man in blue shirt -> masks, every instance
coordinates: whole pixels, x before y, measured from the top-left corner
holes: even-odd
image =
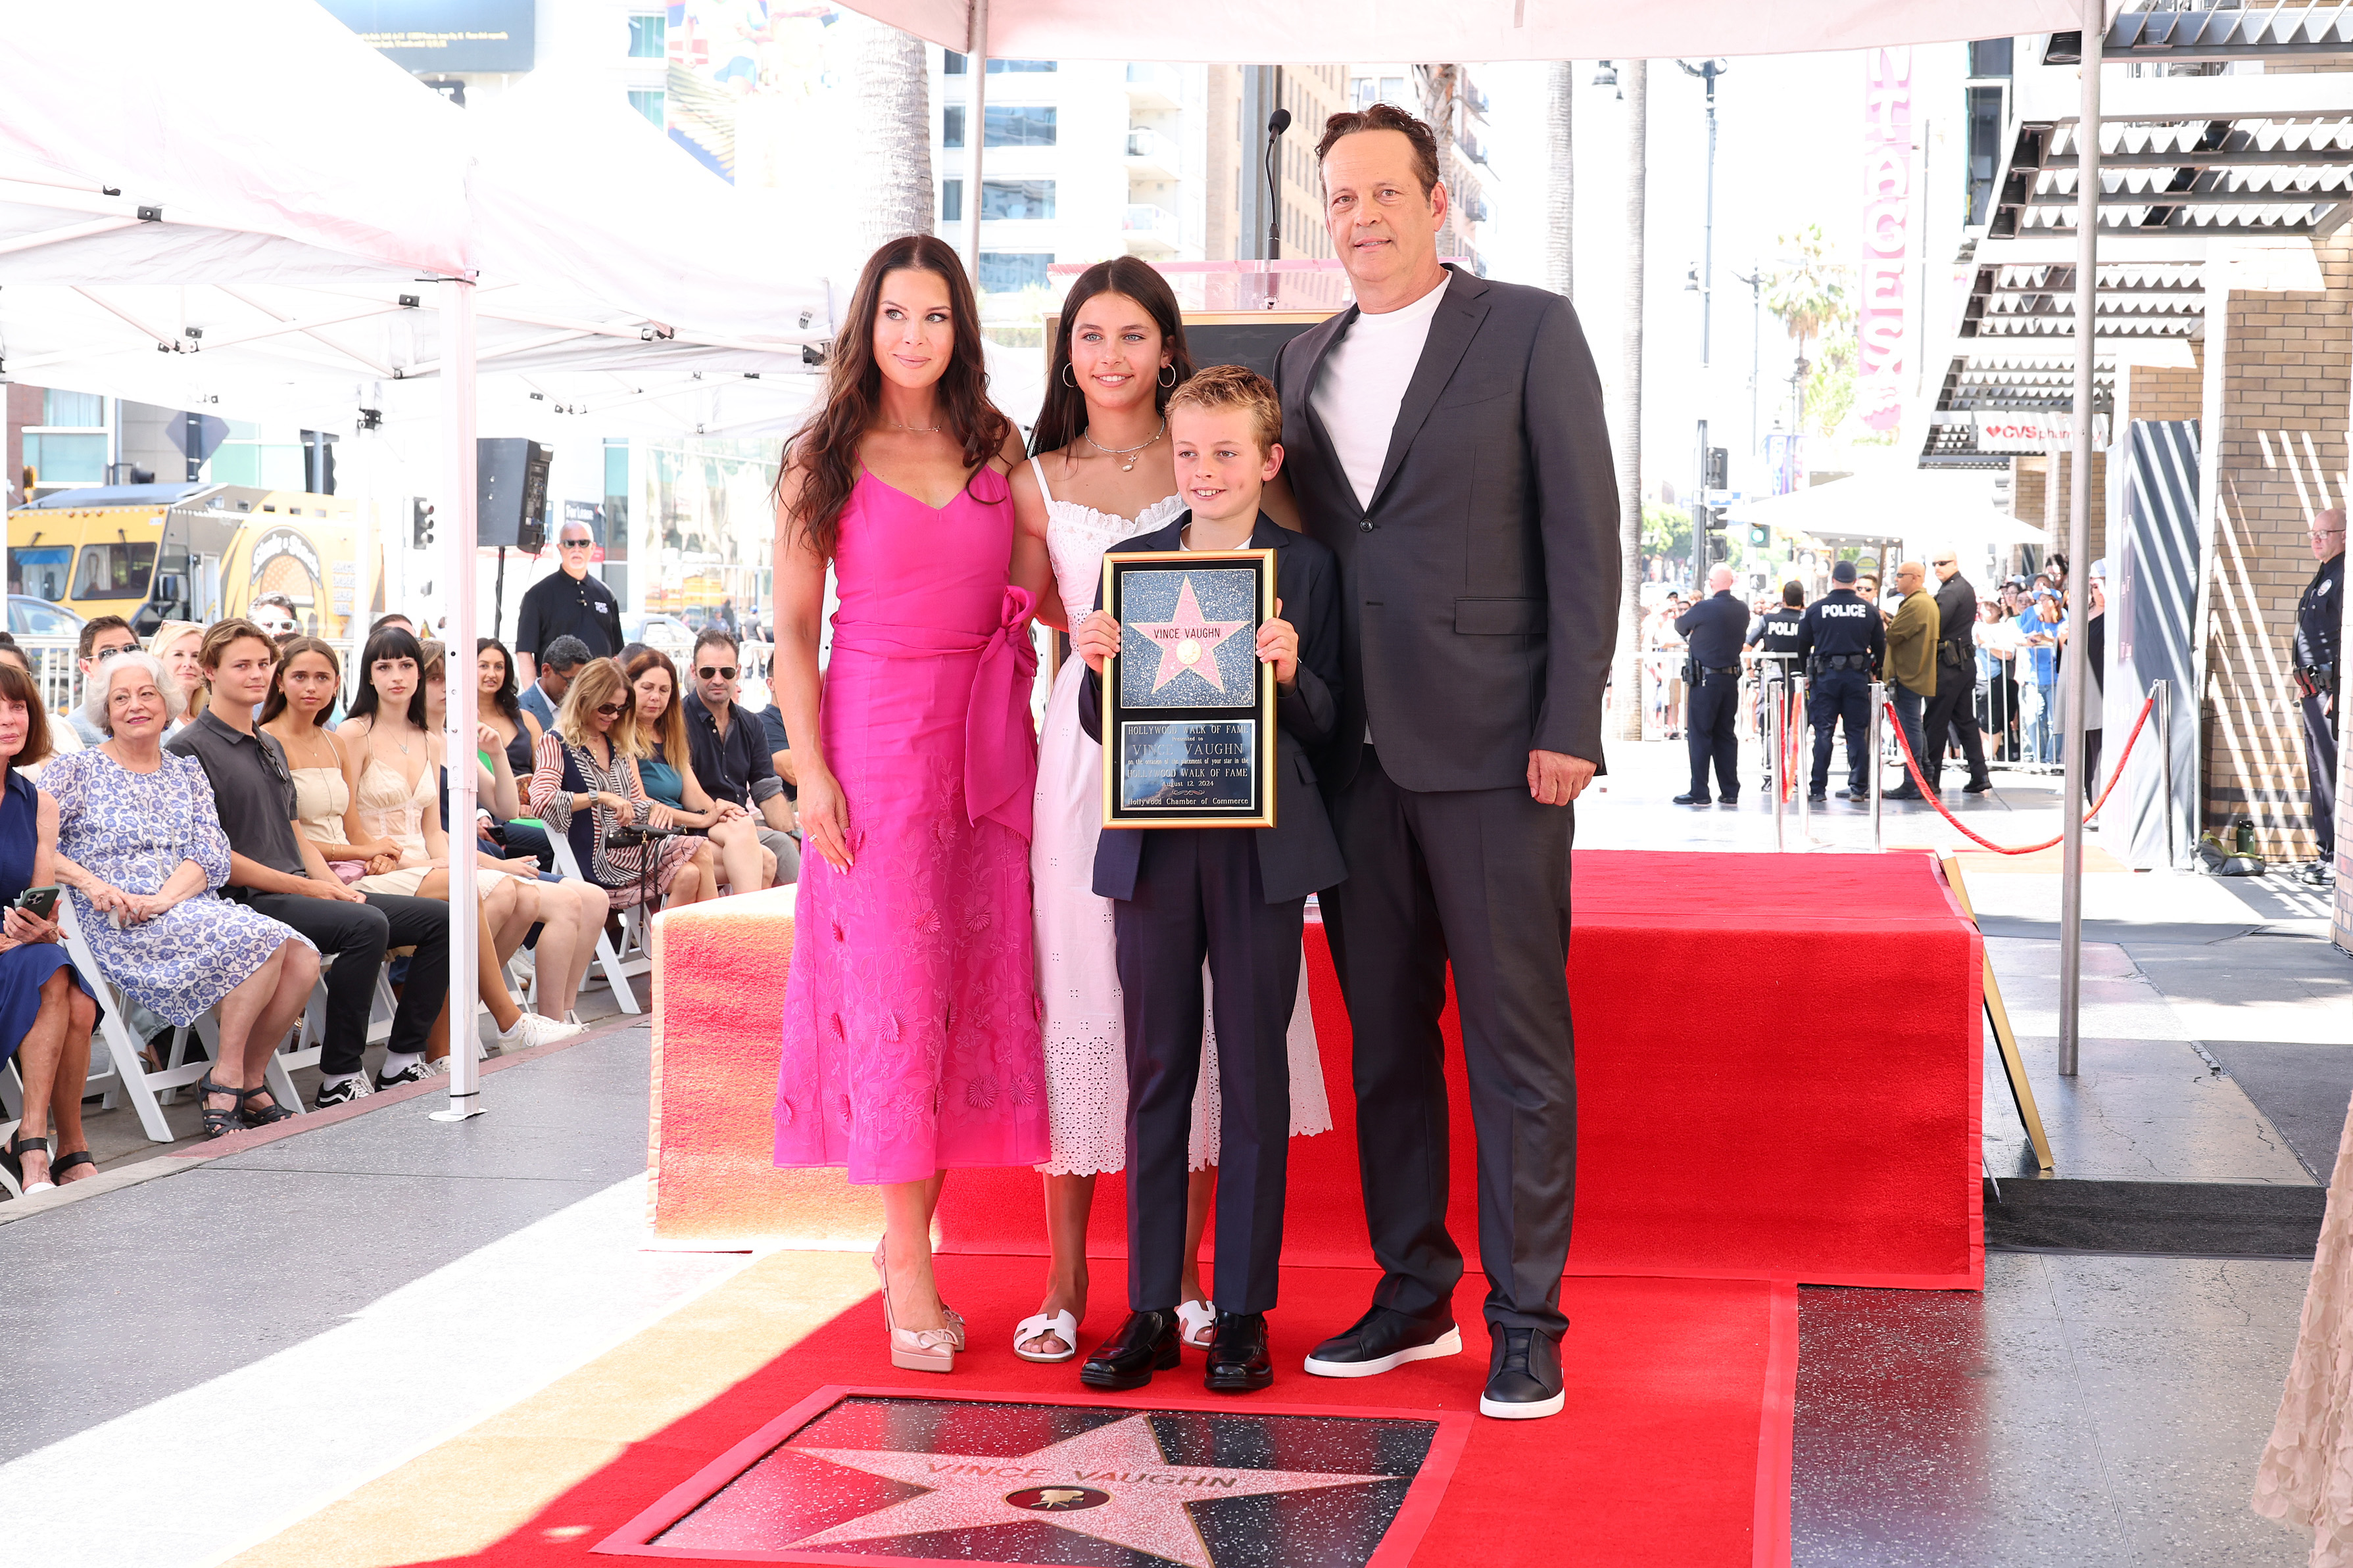
[[[2055,640],[2063,622],[2057,594],[2048,586],[2036,587],[2031,605],[2012,622],[2021,640],[2015,661],[2020,696],[2021,732],[2027,763],[2047,764],[2060,761],[2052,727],[2055,708]]]

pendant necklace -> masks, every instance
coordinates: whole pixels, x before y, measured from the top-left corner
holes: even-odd
[[[892,428],[910,433],[931,434],[939,433],[939,426],[921,427],[908,426],[892,421],[886,421]]]
[[[1158,430],[1145,442],[1127,448],[1109,448],[1095,441],[1089,432],[1082,437],[1104,455],[1127,457],[1128,460],[1120,465],[1123,471],[1130,471],[1134,468],[1136,459],[1132,454],[1139,453],[1156,442],[1166,431],[1166,422],[1165,416]]]

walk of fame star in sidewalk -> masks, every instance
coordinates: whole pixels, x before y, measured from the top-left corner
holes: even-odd
[[[820,1563],[855,1558],[969,1563],[1088,1563],[1108,1568],[1213,1568],[1261,1559],[1269,1535],[1283,1543],[1283,1562],[1303,1568],[1406,1562],[1433,1511],[1463,1442],[1467,1415],[1424,1412],[1156,1401],[1145,1410],[1019,1395],[960,1394],[950,1397],[827,1387],[745,1441],[596,1549],[601,1552]]]

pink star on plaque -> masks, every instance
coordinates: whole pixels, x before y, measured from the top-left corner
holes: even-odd
[[[1378,1483],[1395,1477],[1175,1465],[1166,1462],[1146,1416],[1138,1415],[1016,1457],[943,1455],[926,1452],[793,1447],[791,1451],[931,1489],[788,1543],[796,1551],[892,1537],[1019,1522],[1045,1524],[1193,1568],[1214,1568],[1208,1551],[1186,1506],[1193,1501]]]
[[[1227,694],[1216,657],[1217,650],[1227,638],[1249,626],[1247,621],[1208,622],[1204,619],[1189,575],[1183,579],[1173,619],[1164,623],[1135,621],[1128,623],[1160,648],[1161,659],[1152,689],[1156,692],[1187,670],[1196,673],[1222,694]]]

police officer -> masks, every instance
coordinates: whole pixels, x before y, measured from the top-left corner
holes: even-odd
[[[1868,752],[1869,686],[1885,651],[1885,630],[1879,610],[1854,592],[1857,572],[1853,562],[1841,560],[1832,567],[1833,590],[1807,609],[1800,620],[1797,642],[1810,684],[1809,718],[1814,728],[1814,752],[1809,795],[1812,802],[1825,801],[1835,724],[1842,720],[1845,725],[1850,795],[1866,799],[1871,762]]]
[[[2347,515],[2341,509],[2327,509],[2315,515],[2309,527],[2310,549],[2321,564],[2299,599],[2293,650],[2294,672],[2301,700],[2313,826],[2322,855],[2296,874],[2301,881],[2325,887],[2333,879],[2335,786],[2338,763],[2337,719],[2335,710],[2337,683],[2337,662],[2344,612]]]
[[[1696,603],[1675,622],[1676,632],[1687,640],[1687,701],[1686,735],[1692,778],[1690,792],[1674,799],[1675,805],[1709,805],[1709,763],[1714,762],[1717,798],[1724,805],[1736,805],[1739,792],[1736,725],[1740,653],[1749,616],[1731,593],[1734,574],[1729,566],[1718,564],[1708,575],[1709,596]]]
[[[1765,704],[1776,700],[1786,701],[1799,667],[1798,640],[1805,602],[1802,586],[1794,580],[1783,584],[1778,606],[1764,614],[1752,627],[1747,645],[1757,651],[1759,734],[1771,734]],[[1772,777],[1779,759],[1767,757],[1765,773]]]

